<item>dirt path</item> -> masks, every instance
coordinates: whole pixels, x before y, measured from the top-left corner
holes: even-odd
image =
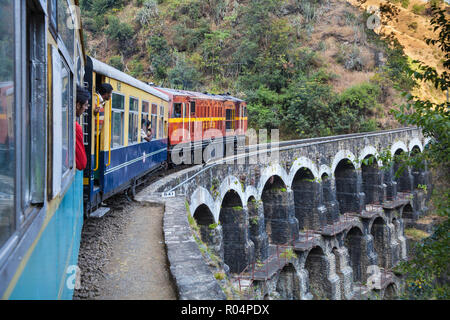
[[[121,234],[111,243],[111,256],[104,268],[105,277],[99,286],[99,295],[95,299],[177,299],[176,294],[171,281],[167,264],[162,231],[162,225],[163,209],[159,207],[151,207],[134,205],[133,210],[129,210],[129,218]]]

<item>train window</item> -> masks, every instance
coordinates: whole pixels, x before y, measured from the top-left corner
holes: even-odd
[[[51,26],[56,33],[57,30],[57,0],[49,0],[48,2],[48,6],[50,26]]]
[[[173,106],[172,118],[180,118],[182,115],[182,104],[180,103],[174,103]]]
[[[61,38],[66,48],[66,49],[73,61],[74,55],[74,21],[71,13],[71,9],[67,0],[58,0],[57,5],[58,31]]]
[[[191,114],[195,114],[195,102],[190,102],[190,110]]]
[[[57,81],[61,81],[61,92],[62,136],[62,177],[73,167],[73,109],[71,106],[73,106],[73,93],[72,76],[70,71],[68,67],[65,62],[61,58],[61,70],[60,77]]]
[[[160,106],[160,110],[159,117],[160,121],[159,122],[158,133],[158,137],[159,139],[163,138],[164,122],[164,106]]]
[[[145,101],[142,101],[142,119],[149,120],[149,102]]]
[[[138,99],[131,97],[130,96],[129,103],[129,113],[128,134],[128,143],[130,144],[137,143],[138,141],[139,126],[138,119]]]
[[[11,237],[15,229],[15,208],[14,204],[15,200],[14,192],[15,186],[15,120],[15,100],[14,93],[16,90],[14,75],[15,64],[14,57],[14,0],[0,1],[0,21],[2,21],[0,36],[0,51],[2,54],[0,57],[0,248]]]
[[[26,24],[28,28],[27,39],[28,48],[26,61],[28,62],[26,80],[29,94],[27,97],[28,101],[24,109],[26,114],[23,118],[26,123],[23,129],[26,134],[22,134],[23,144],[26,148],[23,152],[25,166],[23,169],[24,185],[21,189],[24,191],[23,198],[23,210],[31,203],[35,204],[44,202],[44,198],[45,188],[44,184],[45,178],[45,159],[42,157],[32,159],[32,155],[39,154],[45,154],[45,141],[46,133],[44,128],[46,128],[46,101],[45,96],[41,93],[46,91],[46,76],[45,67],[46,63],[45,59],[46,55],[45,48],[45,17],[43,13],[39,13],[35,11],[27,10],[27,15]],[[73,151],[69,156],[69,161],[73,161]]]
[[[124,118],[125,98],[124,96],[113,92],[112,95],[112,129],[111,127],[112,137],[111,143],[112,148],[119,147],[123,145],[124,129]]]
[[[151,125],[152,133],[154,138],[157,138],[158,131],[157,130],[157,117],[158,107],[156,104],[152,104],[151,107]]]

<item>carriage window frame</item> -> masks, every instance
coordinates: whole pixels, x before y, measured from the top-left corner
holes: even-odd
[[[139,132],[140,142],[146,142],[141,136],[142,126],[142,122],[144,118],[147,122],[149,120],[150,104],[150,102],[146,100],[142,100],[141,105],[141,120],[139,124],[140,128]],[[147,108],[145,112],[144,108],[144,104],[146,104]]]
[[[159,117],[158,134],[158,139],[159,139],[163,138],[164,134],[164,107],[165,106],[161,105],[159,107]]]
[[[138,143],[138,138],[140,131],[140,126],[138,122],[139,118],[139,99],[133,96],[129,96],[129,103],[128,124],[128,145],[130,145]],[[136,105],[136,109],[131,108],[132,104],[132,100],[136,100],[136,104],[133,103],[133,105]],[[133,136],[133,130],[135,134]]]
[[[157,128],[158,124],[158,106],[156,103],[152,103],[150,113],[151,111],[151,126],[153,137],[153,138],[157,138],[158,132]]]
[[[115,149],[120,148],[124,146],[124,142],[125,136],[124,137],[125,116],[125,95],[121,93],[114,91],[113,90],[111,97],[111,124],[112,128],[111,129],[111,139],[110,143],[111,145],[111,149]],[[116,146],[114,144],[114,125],[113,127],[114,121],[114,114],[120,114],[121,120],[120,140],[120,144]],[[120,96],[123,100],[123,109],[113,107],[113,101],[114,95]]]
[[[54,199],[58,194],[62,195],[67,191],[75,175],[75,141],[74,130],[75,114],[74,109],[75,105],[74,100],[74,77],[73,70],[68,61],[66,61],[62,53],[58,48],[51,46],[52,50],[52,104],[53,114],[52,133],[52,148],[52,182],[51,195]],[[63,156],[62,152],[63,148],[63,123],[62,78],[61,80],[63,66],[67,69],[69,82],[67,100],[68,105],[67,110],[67,123],[71,125],[67,129],[67,134],[68,165],[67,169],[63,172]],[[60,92],[60,96],[53,93]],[[61,81],[54,81],[56,79]],[[54,124],[60,124],[59,126]]]
[[[176,102],[173,103],[172,118],[182,118],[182,103],[174,103]],[[178,117],[176,111],[178,108],[179,106],[179,112],[180,110]]]

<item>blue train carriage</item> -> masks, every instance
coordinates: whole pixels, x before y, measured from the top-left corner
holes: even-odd
[[[71,299],[76,283],[77,263],[83,217],[82,186],[82,172],[75,169],[75,102],[76,84],[83,78],[85,59],[81,30],[78,25],[73,7],[78,1],[55,0],[51,1],[35,0],[22,1],[12,0],[1,0],[0,5],[0,53],[0,119],[1,123],[0,138],[0,296],[4,299]]]
[[[84,133],[86,138],[85,143],[86,152],[89,156],[87,166],[84,172],[84,182],[85,211],[87,216],[103,216],[109,209],[101,204],[104,200],[122,191],[129,189],[134,193],[135,187],[141,183],[149,173],[167,164],[168,124],[168,107],[169,97],[165,94],[142,82],[114,68],[91,57],[87,57],[85,76],[85,82],[92,93],[92,105],[102,106],[101,112],[94,114],[94,108],[85,116]],[[108,83],[114,88],[110,100],[101,105],[102,98],[98,93],[98,88],[103,83]],[[153,138],[150,142],[141,138],[142,119],[150,121],[153,134]]]

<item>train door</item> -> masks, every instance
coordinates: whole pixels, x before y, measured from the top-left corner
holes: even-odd
[[[195,113],[195,101],[191,101],[190,104],[190,115],[193,121],[192,120],[192,125],[190,120],[190,134],[192,142],[194,139],[194,125],[196,116]]]
[[[101,145],[101,141],[103,134],[102,130],[104,121],[105,109],[105,105],[102,105],[101,96],[96,93],[93,96],[93,102],[96,106],[100,106],[100,111],[94,118],[93,132],[92,133],[95,138],[94,143],[94,148],[93,152],[94,156],[93,158],[94,162],[93,166],[94,182],[94,192],[100,191],[100,161]],[[95,91],[97,91],[101,84],[104,83],[105,77],[97,73],[95,75]]]

